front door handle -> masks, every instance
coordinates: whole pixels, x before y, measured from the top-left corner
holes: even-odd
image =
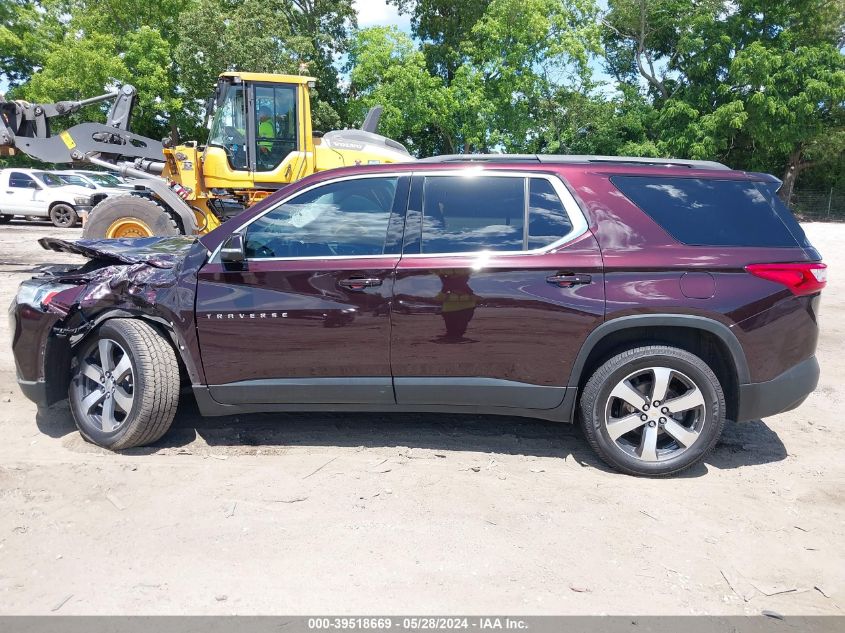
[[[582,284],[589,284],[592,282],[591,275],[587,274],[560,273],[546,278],[546,281],[551,284],[566,288]]]
[[[380,286],[384,282],[379,278],[371,278],[355,277],[341,280],[337,283],[343,287],[351,290],[360,291],[370,287]]]

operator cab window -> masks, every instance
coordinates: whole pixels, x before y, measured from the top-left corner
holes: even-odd
[[[271,171],[277,168],[288,155],[297,149],[296,87],[291,85],[255,85],[255,121],[256,137],[255,141],[256,171]]]
[[[234,170],[248,170],[248,162],[246,142],[247,127],[245,114],[246,110],[245,104],[244,89],[242,85],[229,85],[222,102],[216,110],[209,136],[209,145],[222,148],[226,153],[230,167]]]
[[[326,184],[301,194],[266,213],[248,226],[245,235],[245,251],[248,259],[380,255],[384,253],[388,226],[398,183],[397,177],[378,177],[374,178],[359,178]]]
[[[35,189],[39,188],[35,180],[28,175],[18,172],[11,172],[9,179],[9,184],[10,188]]]

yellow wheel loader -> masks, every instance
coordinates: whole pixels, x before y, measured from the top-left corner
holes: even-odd
[[[115,238],[204,233],[285,185],[316,172],[339,167],[363,164],[402,162],[414,160],[403,145],[376,133],[381,108],[373,108],[368,114],[362,128],[316,133],[311,129],[310,92],[316,81],[310,77],[262,73],[228,72],[220,75],[209,110],[214,112],[206,145],[188,141],[177,145],[140,136],[128,131],[137,92],[128,84],[112,92],[85,100],[40,104],[0,100],[0,154],[19,151],[41,161],[53,163],[87,162],[132,178],[134,189],[126,195],[105,198],[92,209],[83,231],[84,238]],[[114,99],[105,124],[83,122],[57,134],[51,130],[51,119],[78,111],[83,106]]]

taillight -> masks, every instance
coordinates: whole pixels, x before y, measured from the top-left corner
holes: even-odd
[[[745,267],[748,272],[758,277],[785,285],[793,294],[800,296],[812,294],[820,291],[826,286],[827,278],[827,265],[818,261],[810,263],[788,263],[752,264]]]

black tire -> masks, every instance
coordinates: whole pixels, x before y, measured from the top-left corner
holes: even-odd
[[[165,209],[152,200],[134,195],[108,197],[99,203],[91,210],[83,230],[83,239],[101,239],[107,237],[111,227],[121,220],[137,220],[148,228],[152,236],[173,236],[181,233],[175,221]]]
[[[149,325],[137,319],[112,319],[107,322],[79,348],[72,362],[72,374],[68,397],[72,413],[81,434],[90,442],[112,450],[119,450],[153,443],[162,437],[171,426],[178,404],[180,385],[180,374],[175,352],[171,344]],[[97,381],[87,376],[86,370],[96,369],[96,359],[102,359],[101,344],[106,345],[112,362],[117,361],[111,369],[117,374],[124,356],[128,357],[131,372],[126,381],[110,382],[113,376]],[[110,419],[117,422],[116,428],[107,428],[104,422],[109,386],[111,386],[112,413]],[[128,411],[116,410],[121,392],[130,394],[131,404]],[[102,400],[86,411],[82,401],[95,395]],[[115,388],[121,390],[116,397]]]
[[[58,203],[49,209],[49,217],[54,226],[61,228],[67,228],[72,227],[80,220],[74,208],[68,204],[62,203]]]
[[[10,223],[14,216],[12,215],[4,214],[0,214],[0,224],[6,224]]]
[[[581,427],[591,447],[611,467],[630,475],[661,476],[675,474],[700,462],[716,445],[725,424],[725,396],[718,379],[710,367],[700,358],[686,351],[669,346],[655,345],[625,351],[608,360],[596,370],[586,383],[580,401]],[[651,395],[662,386],[661,382],[666,384],[664,399],[657,407],[652,406]],[[684,404],[677,400],[678,413],[667,410],[665,406],[681,396],[686,396]],[[644,404],[635,407],[625,399],[636,400],[640,396]],[[682,409],[685,403],[698,403],[694,408]],[[612,437],[608,426],[614,426],[613,433],[616,437]],[[633,387],[637,392],[628,391],[626,387]],[[658,381],[658,374],[665,377]]]

